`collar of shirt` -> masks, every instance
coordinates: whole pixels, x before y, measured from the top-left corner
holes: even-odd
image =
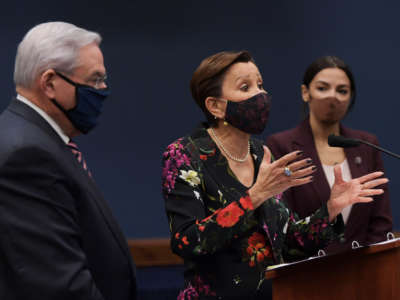
[[[24,97],[19,94],[17,94],[17,99],[30,107],[38,113],[42,118],[46,120],[49,124],[66,144],[70,141],[70,138],[66,135],[58,124],[44,111],[36,105]]]

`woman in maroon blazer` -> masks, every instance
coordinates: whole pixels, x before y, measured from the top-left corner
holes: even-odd
[[[285,192],[288,205],[302,217],[306,216],[320,206],[329,199],[331,187],[333,183],[333,165],[341,164],[344,179],[349,180],[377,170],[383,170],[383,164],[380,153],[372,148],[364,145],[354,148],[342,148],[330,147],[327,142],[327,138],[331,133],[348,137],[362,139],[374,144],[378,144],[377,138],[369,133],[344,127],[340,122],[354,104],[356,93],[354,79],[349,67],[339,58],[332,56],[325,56],[314,61],[308,68],[305,73],[301,90],[305,108],[308,112],[308,117],[295,128],[272,135],[267,140],[267,144],[276,159],[295,150],[303,150],[305,156],[313,159],[313,163],[317,166],[313,182],[306,185],[291,188]],[[392,231],[392,217],[388,192],[385,184],[385,193],[375,197],[375,201],[368,203],[360,203],[349,207],[343,211],[342,215],[346,225],[345,236],[346,241],[342,244],[336,243],[328,247],[328,252],[347,250],[351,248],[351,243],[355,240],[364,245],[385,240],[387,232]]]

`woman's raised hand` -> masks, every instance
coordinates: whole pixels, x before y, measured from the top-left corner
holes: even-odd
[[[261,205],[266,200],[285,191],[290,187],[302,185],[311,182],[312,178],[311,174],[315,171],[316,167],[311,164],[312,160],[308,158],[300,160],[296,160],[302,155],[302,151],[295,151],[290,153],[271,163],[271,151],[264,145],[264,155],[255,184],[248,190],[248,192],[255,208]]]
[[[343,180],[340,166],[335,166],[334,170],[335,180],[334,185],[332,186],[330,198],[327,204],[330,220],[331,221],[346,207],[352,204],[362,202],[360,203],[373,201],[373,196],[382,194],[385,190],[381,189],[376,189],[377,186],[387,183],[389,180],[386,178],[379,178],[385,173],[381,172],[373,172],[347,182]]]

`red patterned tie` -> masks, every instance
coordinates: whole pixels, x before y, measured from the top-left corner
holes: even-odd
[[[67,145],[70,149],[74,155],[78,162],[87,173],[88,174],[91,179],[92,177],[92,175],[88,168],[88,167],[84,158],[77,145],[77,144],[72,141],[70,141]]]

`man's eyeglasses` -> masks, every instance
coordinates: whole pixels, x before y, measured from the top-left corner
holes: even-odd
[[[108,79],[107,75],[102,75],[104,76],[98,76],[91,80],[90,79],[90,83],[93,83],[93,85],[91,84],[95,89],[99,89],[103,87],[103,85],[106,85],[107,77]]]
[[[101,89],[102,87],[102,85],[106,85],[107,75],[102,75],[104,76],[97,76],[92,78],[94,79],[90,79],[87,81],[88,85],[89,86],[96,89]],[[69,83],[75,86],[79,85],[83,85],[81,84],[79,84],[73,81],[69,78],[61,73],[55,70],[56,74]]]

